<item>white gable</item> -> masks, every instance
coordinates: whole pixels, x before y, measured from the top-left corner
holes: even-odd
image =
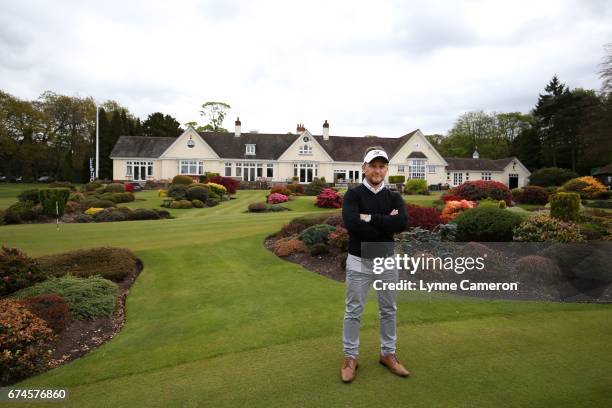
[[[219,159],[218,155],[202,138],[191,126],[178,137],[168,148],[165,152],[160,155],[160,158],[180,158]]]
[[[333,161],[329,155],[308,130],[299,135],[296,139],[280,156],[278,160],[281,161],[296,161],[300,160],[307,161],[320,161],[324,162]],[[300,154],[301,148],[303,152],[306,145],[313,154]]]
[[[420,152],[427,156],[427,163],[433,165],[442,165],[446,166],[448,164],[444,159],[423,134],[420,130],[417,130],[399,149],[390,159],[390,163],[402,164],[407,162],[407,157],[413,152]]]

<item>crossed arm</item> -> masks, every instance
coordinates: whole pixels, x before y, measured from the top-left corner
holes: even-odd
[[[343,221],[349,232],[356,234],[361,238],[366,239],[376,237],[382,232],[399,232],[405,229],[407,221],[407,212],[400,194],[392,194],[393,200],[392,206],[393,210],[388,214],[371,214],[371,221],[368,223],[364,221],[366,214],[360,214],[359,209],[359,202],[355,193],[350,190],[346,193],[344,200],[342,213]]]

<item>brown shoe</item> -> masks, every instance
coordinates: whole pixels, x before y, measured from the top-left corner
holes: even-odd
[[[395,353],[391,353],[393,354],[383,355],[381,354],[379,360],[380,364],[384,365],[389,368],[390,371],[395,374],[402,377],[406,377],[410,376],[410,372],[399,362]]]
[[[343,382],[348,383],[354,380],[356,374],[356,370],[358,366],[357,359],[352,357],[345,357],[343,363],[341,370],[341,377]]]

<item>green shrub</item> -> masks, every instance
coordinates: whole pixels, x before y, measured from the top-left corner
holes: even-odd
[[[22,202],[27,201],[31,201],[35,204],[37,204],[40,202],[39,195],[39,189],[28,189],[30,190],[25,190],[23,191],[17,196],[18,200]]]
[[[74,222],[79,223],[87,223],[92,222],[94,221],[92,216],[87,214],[77,214],[73,219]]]
[[[272,204],[267,206],[267,211],[273,212],[277,212],[289,210],[288,208],[283,206],[279,204]]]
[[[322,242],[327,242],[330,233],[335,230],[334,226],[327,224],[318,224],[307,228],[300,233],[299,238],[301,240],[307,245],[311,245]]]
[[[192,203],[188,200],[181,200],[179,201],[182,209],[188,209],[193,208],[193,207]]]
[[[179,200],[175,200],[170,203],[170,208],[175,209],[181,209],[181,204]]]
[[[105,186],[105,192],[114,193],[122,193],[126,191],[125,186],[121,183],[110,183]]]
[[[86,192],[92,192],[104,186],[103,185],[101,182],[97,181],[93,181],[88,183],[83,186],[83,190]]]
[[[428,188],[426,180],[418,179],[411,179],[406,182],[405,186],[405,190],[404,190],[406,194],[428,194]]]
[[[38,219],[38,213],[35,209],[34,202],[27,200],[29,201],[20,201],[8,207],[5,212],[4,217],[4,222],[7,224],[19,224],[23,221],[32,221]]]
[[[81,249],[43,256],[36,258],[36,261],[48,276],[60,277],[66,275],[71,275],[79,277],[87,277],[98,275],[115,282],[119,282],[132,273],[140,262],[133,252],[126,248],[104,247],[94,247],[96,248]]]
[[[209,196],[209,191],[207,188],[201,187],[189,187],[186,191],[186,199],[191,200],[199,200],[203,202],[207,201],[206,200]]]
[[[85,195],[82,193],[74,192],[70,194],[68,201],[70,201],[81,202],[81,201],[85,200]]]
[[[548,216],[543,214],[536,214],[528,218],[515,228],[514,233],[514,240],[522,242],[542,242],[549,241],[562,243],[571,242],[583,242],[584,238],[580,232],[579,226],[571,222],[565,222]]]
[[[513,201],[518,202],[520,196],[522,192],[522,188],[515,188],[511,190],[512,198]]]
[[[18,301],[6,299],[0,301],[0,384],[12,383],[46,368],[50,355],[44,345],[55,338],[53,332],[47,325],[44,320],[37,316],[26,308]]]
[[[486,199],[480,200],[478,203],[478,207],[481,208],[485,207],[492,208],[501,208],[500,206],[500,202],[506,203],[502,200],[501,199],[500,201],[489,198]]]
[[[205,203],[198,199],[194,199],[190,201],[193,203],[193,207],[198,208],[203,208]]]
[[[179,185],[177,184],[184,185],[189,185],[193,183],[193,179],[189,176],[185,175],[176,175],[172,180],[172,185]]]
[[[128,214],[128,219],[131,220],[154,220],[159,219],[161,218],[159,214],[159,213],[152,209],[149,209],[139,208],[132,211]]]
[[[4,296],[30,286],[38,282],[43,281],[46,277],[43,271],[37,262],[18,249],[2,246],[0,250],[0,296]]]
[[[477,207],[466,211],[457,217],[453,222],[457,224],[456,241],[463,241],[492,242],[502,242],[511,241],[513,236],[513,229],[520,224],[521,220],[520,216],[508,210],[496,208],[489,208],[485,207],[481,208]]]
[[[220,200],[216,198],[209,197],[206,201],[205,203],[207,207],[212,207],[217,206],[220,202]]]
[[[576,193],[568,193],[560,192],[549,197],[551,210],[550,213],[552,217],[565,221],[573,221],[577,219],[580,208],[580,195]]]
[[[248,206],[248,211],[251,212],[265,212],[267,209],[267,204],[263,202],[256,202],[254,203],[250,203]]]
[[[304,194],[310,196],[314,196],[319,195],[322,190],[327,187],[327,184],[323,178],[315,178],[314,180],[305,186],[304,190]]]
[[[43,189],[39,190],[39,199],[42,206],[42,212],[47,215],[52,216],[58,215],[61,217],[64,213],[64,206],[68,199],[70,195],[70,189],[66,188],[51,188],[47,189]]]
[[[129,219],[129,215],[127,213],[116,208],[107,208],[92,215],[95,222],[112,222],[125,221]]]
[[[110,200],[96,200],[92,201],[89,207],[89,208],[93,207],[94,208],[104,208],[115,207],[116,203]]]
[[[330,249],[328,245],[322,242],[320,242],[313,244],[310,248],[310,252],[311,256],[315,256],[329,253]]]
[[[99,194],[99,199],[104,200],[111,201],[115,203],[119,203],[121,202],[121,198],[118,194],[114,194],[109,192],[108,193],[104,193],[100,195]]]
[[[118,288],[117,284],[101,277],[96,276],[87,278],[82,278],[69,275],[61,277],[51,277],[46,281],[38,283],[33,286],[26,288],[14,293],[11,297],[18,299],[23,299],[34,296],[53,293],[57,294],[65,298],[69,302],[71,313],[71,317],[76,320],[85,319],[94,319],[98,317],[109,317],[113,314],[117,302]]]
[[[543,187],[560,186],[569,180],[579,176],[574,172],[568,169],[553,167],[547,168],[542,168],[535,171],[530,175],[529,180],[529,184]]]
[[[391,175],[393,176],[389,176],[388,179],[390,184],[403,184],[405,181],[405,176],[403,175]]]
[[[183,184],[172,184],[169,188],[167,192],[167,196],[170,197],[174,198],[176,200],[182,200],[186,199],[187,185]]]

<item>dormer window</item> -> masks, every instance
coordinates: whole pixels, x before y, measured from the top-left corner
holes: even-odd
[[[246,149],[245,154],[250,155],[255,155],[255,144],[246,144]]]
[[[312,155],[312,147],[308,145],[301,145],[299,148],[299,154],[302,155]]]

